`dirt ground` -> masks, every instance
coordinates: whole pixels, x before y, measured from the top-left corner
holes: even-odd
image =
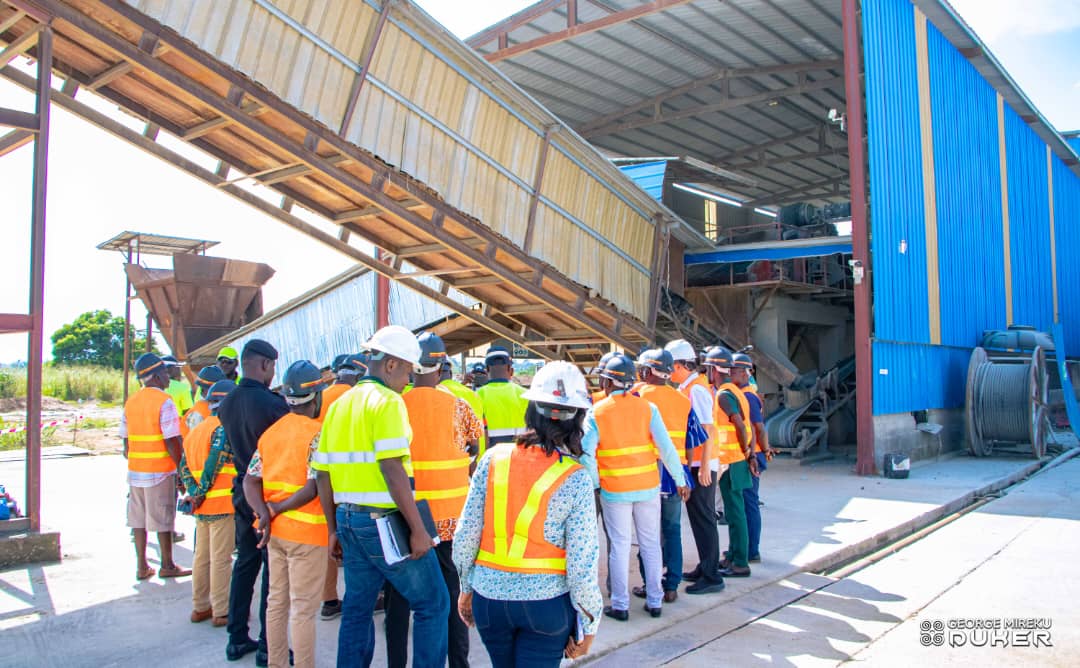
[[[47,430],[44,447],[64,445],[71,445],[101,453],[119,453],[122,446],[118,431],[122,406],[102,406],[94,401],[70,403],[43,396],[42,409],[42,424],[58,421],[63,423]],[[0,399],[0,419],[13,426],[25,424],[25,398]]]

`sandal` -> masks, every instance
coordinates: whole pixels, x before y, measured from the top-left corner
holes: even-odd
[[[145,580],[153,576],[155,572],[153,568],[147,567],[146,569],[137,571],[136,578],[140,581]]]
[[[162,568],[158,570],[158,576],[161,578],[173,578],[190,576],[193,571],[174,566],[171,568]]]

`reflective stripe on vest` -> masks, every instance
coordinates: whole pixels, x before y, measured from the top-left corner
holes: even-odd
[[[683,465],[687,464],[686,447],[686,427],[692,407],[689,398],[674,388],[666,385],[653,385],[649,384],[641,389],[640,396],[656,406]]]
[[[128,471],[143,473],[171,473],[176,471],[176,466],[165,445],[165,439],[161,431],[160,418],[162,408],[166,401],[172,401],[167,393],[157,388],[143,387],[129,398],[124,408],[124,414],[127,431],[128,451]]]
[[[291,413],[282,417],[265,431],[258,441],[258,451],[262,463],[263,497],[267,502],[283,502],[308,483],[308,465],[311,442],[320,431],[322,425],[318,420]],[[271,535],[298,543],[326,546],[328,542],[327,523],[317,496],[299,508],[281,513],[272,519]]]
[[[511,382],[494,381],[480,387],[477,391],[484,405],[486,427],[492,445],[512,441],[525,429],[525,413],[528,401],[521,398],[525,389]]]
[[[495,450],[490,454],[484,522],[476,563],[502,571],[566,574],[566,550],[548,542],[544,536],[544,527],[551,496],[558,490],[569,475],[582,467],[577,463],[556,453],[549,456],[539,447],[514,446]]]
[[[197,482],[201,482],[205,464],[210,452],[214,433],[220,425],[218,416],[209,416],[193,428],[184,440],[183,448],[189,470]],[[233,484],[237,471],[229,455],[222,454],[225,460],[206,495],[204,501],[195,511],[195,516],[223,515],[235,512],[231,501]]]
[[[730,418],[719,407],[720,396],[722,392],[729,392],[735,397],[739,405],[739,410],[745,426],[749,420],[749,408],[748,403],[742,391],[735,385],[731,383],[724,383],[717,391],[715,420],[718,427],[719,442],[718,453],[721,464],[730,464],[742,461],[746,459],[739,441],[735,425],[730,422]]]
[[[659,470],[656,463],[658,456],[651,434],[652,409],[650,403],[641,397],[624,394],[611,395],[593,407],[593,412],[599,433],[596,455],[601,488],[607,492],[618,493],[641,491],[658,487],[660,483]]]
[[[456,519],[460,516],[469,490],[469,457],[455,442],[457,437],[455,421],[458,398],[444,388],[416,387],[403,397],[408,411],[413,438],[409,446],[414,481],[415,499],[427,499],[434,521]]]

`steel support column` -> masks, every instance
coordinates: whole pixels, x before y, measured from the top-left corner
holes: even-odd
[[[46,214],[47,169],[50,116],[52,53],[52,29],[46,25],[38,35],[36,104],[37,130],[34,142],[32,216],[30,258],[29,311],[32,320],[28,348],[27,393],[26,511],[32,533],[40,531],[41,525],[40,501],[41,483],[41,394],[42,388],[44,277]]]
[[[872,393],[871,300],[869,238],[867,196],[866,151],[864,136],[864,100],[861,82],[861,43],[858,0],[842,0],[842,13],[845,91],[847,104],[848,147],[851,196],[853,260],[857,272],[860,267],[864,277],[854,285],[856,377],[857,443],[856,474],[871,475],[876,472]]]

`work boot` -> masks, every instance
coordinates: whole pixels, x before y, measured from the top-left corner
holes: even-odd
[[[652,618],[657,618],[661,617],[662,613],[662,607],[650,607],[647,603],[644,605],[644,609]]]
[[[645,599],[647,596],[646,588],[643,586],[637,586],[632,589],[633,595],[639,598]]]
[[[671,603],[675,602],[678,598],[678,590],[670,590],[664,592],[663,602],[667,603]]]
[[[682,579],[691,582],[695,582],[701,579],[702,575],[701,572],[700,565],[691,571],[682,573]]]
[[[202,611],[192,611],[190,618],[191,623],[200,623],[212,617],[212,611],[209,609]]]
[[[721,570],[720,574],[725,577],[730,577],[741,578],[750,577],[751,573],[751,569],[747,567],[737,567],[733,565],[731,567]]]

